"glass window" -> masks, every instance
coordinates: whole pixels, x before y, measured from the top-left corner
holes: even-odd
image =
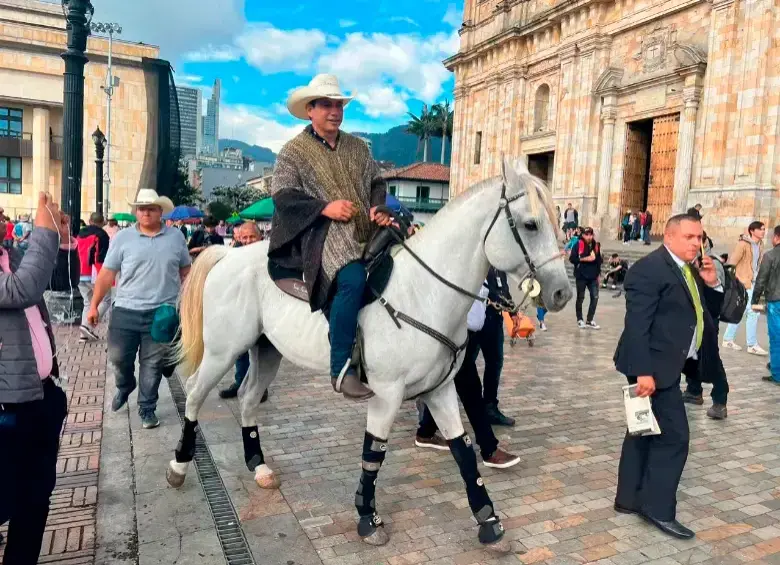
[[[416,191],[416,197],[417,201],[422,202],[426,202],[429,200],[430,192],[430,186],[417,186]]]
[[[0,115],[3,119],[0,119],[0,137],[14,137],[18,138],[22,137],[23,111],[18,109],[4,108],[0,108]]]
[[[0,157],[0,193],[22,194],[22,160],[19,158],[14,158]]]
[[[389,189],[389,194],[396,196],[397,194],[397,187],[395,186],[390,186]]]

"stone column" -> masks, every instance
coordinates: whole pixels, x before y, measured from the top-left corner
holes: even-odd
[[[46,108],[33,108],[32,154],[33,193],[31,202],[36,203],[39,191],[49,192],[50,157],[50,111]],[[35,203],[31,205],[35,208]]]
[[[684,102],[684,109],[681,115],[678,138],[678,143],[674,186],[672,214],[684,213],[687,208],[688,195],[691,185],[694,143],[697,113],[702,90],[698,85],[686,86],[683,93]]]
[[[601,113],[601,118],[603,126],[602,131],[601,156],[599,175],[597,207],[597,215],[603,226],[607,220],[610,188],[611,173],[617,109],[616,105],[617,97],[615,93],[610,93],[603,96],[603,103]]]

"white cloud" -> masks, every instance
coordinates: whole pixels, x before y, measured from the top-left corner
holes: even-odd
[[[390,86],[376,86],[370,88],[365,91],[356,93],[356,101],[360,103],[365,110],[366,115],[373,118],[384,117],[394,117],[403,115],[409,110],[406,101],[410,97],[402,92],[398,92]]]
[[[397,22],[406,23],[413,26],[418,27],[419,27],[419,24],[413,19],[407,16],[396,16],[390,18],[391,23],[392,22]]]
[[[312,66],[316,53],[326,45],[326,36],[322,31],[315,29],[307,29],[283,30],[276,28],[269,24],[262,23],[250,25],[234,42],[242,51],[244,57],[248,63],[265,73],[270,73],[294,70],[299,71],[308,70]]]
[[[343,19],[339,20],[339,27],[344,28],[348,28],[353,27],[357,25],[357,22],[356,22],[352,20]]]
[[[447,8],[446,12],[443,19],[443,22],[457,29],[461,26],[462,21],[460,11],[456,8],[455,4],[450,3]]]
[[[432,103],[441,95],[443,85],[451,76],[442,64],[442,60],[457,51],[457,32],[449,33],[440,33],[426,37],[415,34],[404,34],[392,35],[379,33],[371,34],[356,33],[348,34],[344,42],[332,51],[323,55],[318,62],[319,71],[337,74],[347,88],[365,92],[380,85],[393,85],[397,93],[404,93]],[[397,99],[391,107],[397,112],[399,107]]]
[[[191,86],[200,87],[200,83],[202,82],[203,78],[202,76],[182,74],[175,75],[176,84],[183,86]]]
[[[248,143],[266,147],[278,152],[285,143],[302,131],[305,124],[301,121],[300,125],[289,126],[281,123],[263,109],[244,105],[230,105],[222,104],[220,111],[220,137],[239,139]]]
[[[239,60],[241,55],[240,51],[233,47],[228,45],[216,46],[210,44],[197,50],[188,52],[183,55],[183,59],[188,62],[229,62]]]

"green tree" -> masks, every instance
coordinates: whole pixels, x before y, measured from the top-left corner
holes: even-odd
[[[188,176],[185,170],[178,168],[174,178],[171,193],[171,199],[175,205],[185,205],[198,207],[202,205],[204,201],[199,190],[192,187],[189,182]]]
[[[433,115],[428,109],[427,104],[424,104],[419,117],[409,111],[407,115],[411,118],[406,127],[406,131],[418,137],[423,146],[423,161],[426,162],[428,158],[429,141],[432,136],[436,135],[439,129]]]
[[[213,216],[217,221],[226,220],[232,215],[232,211],[230,207],[222,201],[216,200],[217,201],[210,202],[207,206],[207,211],[208,215]]]
[[[453,129],[454,113],[451,109],[450,101],[445,99],[444,103],[437,104],[432,107],[431,112],[436,129],[434,136],[442,138],[440,162],[443,166],[445,162],[445,151],[447,139],[451,140]]]
[[[254,203],[262,199],[264,195],[258,190],[244,185],[239,186],[224,186],[215,188],[212,192],[214,199],[223,203],[229,207],[232,211],[239,212]]]

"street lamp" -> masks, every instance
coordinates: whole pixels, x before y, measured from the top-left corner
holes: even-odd
[[[89,0],[60,0],[66,21],[67,37],[67,51],[61,55],[65,62],[63,109],[63,161],[61,185],[62,209],[71,216],[72,232],[77,234],[81,213],[81,181],[83,158],[84,69],[87,60],[85,54],[90,24],[94,10]]]
[[[92,22],[90,26],[93,33],[107,34],[109,39],[108,62],[106,84],[100,88],[105,92],[107,99],[107,129],[106,152],[105,166],[106,206],[105,215],[107,215],[110,209],[110,197],[111,177],[110,173],[111,161],[110,157],[111,149],[111,115],[112,97],[114,92],[114,88],[119,86],[119,77],[114,77],[112,70],[112,56],[113,38],[114,34],[119,35],[122,33],[122,27],[117,23]]]
[[[105,136],[98,126],[92,135],[92,139],[95,144],[96,158],[96,212],[104,215],[104,219],[107,215],[107,211],[104,211],[103,190],[103,163],[104,151],[107,145],[107,140]]]

